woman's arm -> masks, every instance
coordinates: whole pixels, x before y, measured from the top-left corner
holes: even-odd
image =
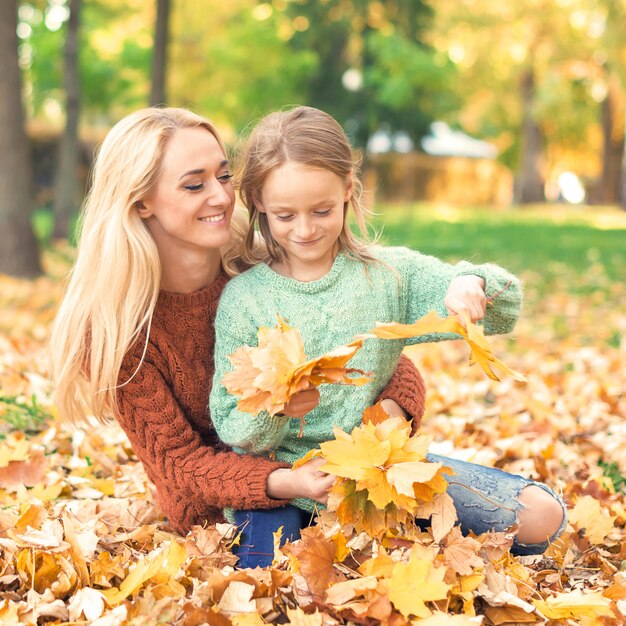
[[[129,359],[120,376],[120,380],[129,381],[118,389],[117,400],[118,421],[128,437],[134,452],[143,463],[150,478],[162,492],[168,489],[195,494],[208,505],[218,508],[273,508],[286,503],[272,498],[266,492],[268,475],[286,465],[256,457],[218,450],[204,443],[198,432],[194,429],[174,395],[170,385],[163,375],[164,365],[157,363],[159,357],[148,352],[141,366],[134,376],[137,359]]]
[[[403,410],[406,418],[412,419],[412,429],[414,433],[419,427],[425,410],[426,385],[420,372],[415,365],[406,355],[402,355],[392,377],[376,401],[383,401],[383,407],[389,413],[398,415],[395,405],[390,405],[389,401],[393,402]]]

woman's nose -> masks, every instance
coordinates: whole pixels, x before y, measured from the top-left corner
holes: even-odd
[[[225,183],[215,180],[209,185],[207,197],[207,201],[210,205],[219,206],[228,205],[231,201],[232,195],[230,192],[230,182]]]

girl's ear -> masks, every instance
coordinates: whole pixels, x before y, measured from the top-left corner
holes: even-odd
[[[344,196],[344,202],[348,202],[352,197],[354,190],[354,183],[353,176],[351,173],[346,179],[346,188]]]
[[[259,192],[255,192],[253,198],[254,204],[257,210],[262,213],[266,213],[266,210],[263,205],[261,199]]]

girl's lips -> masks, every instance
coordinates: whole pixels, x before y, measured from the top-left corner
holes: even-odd
[[[294,244],[302,246],[309,246],[314,244],[318,242],[323,238],[321,237],[314,240],[306,241],[293,241]]]

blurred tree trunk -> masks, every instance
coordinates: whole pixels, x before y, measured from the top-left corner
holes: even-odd
[[[620,181],[622,165],[624,158],[624,106],[623,97],[616,77],[609,75],[607,96],[602,104],[602,126],[604,143],[603,152],[600,201],[609,204],[619,203],[620,198]]]
[[[17,0],[3,0],[0,4],[0,95],[0,181],[0,272],[15,276],[28,277],[41,273],[41,268],[38,248],[30,220],[31,204],[32,169],[24,123],[21,95],[21,75],[18,62],[17,15]]]
[[[54,230],[54,237],[64,238],[69,236],[71,220],[78,209],[80,202],[79,178],[77,169],[80,149],[78,131],[81,99],[78,60],[78,36],[80,17],[81,0],[70,0],[69,4],[70,14],[67,27],[64,56],[64,85],[66,97],[66,123],[64,133],[59,144],[59,157],[55,183],[54,204],[55,225]]]
[[[534,118],[533,109],[535,94],[535,81],[532,68],[523,73],[521,87],[523,112],[522,135],[521,170],[518,199],[520,203],[544,202],[544,182],[541,172],[541,159],[543,151],[544,138],[541,130]]]
[[[165,87],[167,64],[167,52],[169,35],[168,32],[169,16],[171,7],[171,0],[156,0],[157,12],[154,41],[154,50],[152,64],[152,82],[150,100],[151,105],[166,104],[166,99]]]

